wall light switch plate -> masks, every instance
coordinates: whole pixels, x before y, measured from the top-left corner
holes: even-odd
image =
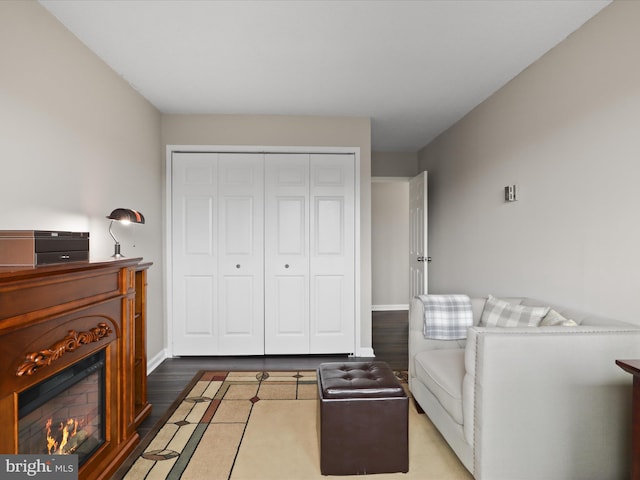
[[[513,202],[517,200],[517,186],[515,185],[504,186],[505,196],[505,201],[509,202]]]

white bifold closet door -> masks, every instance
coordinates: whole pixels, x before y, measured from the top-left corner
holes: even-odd
[[[353,154],[189,153],[173,153],[172,162],[172,276],[171,280],[172,310],[172,354],[177,355],[249,355],[264,354],[355,353],[355,159]]]
[[[172,245],[173,355],[247,355],[263,353],[264,321],[264,256],[263,234],[264,168],[262,155],[237,153],[175,153],[172,164]]]
[[[341,353],[354,353],[355,307],[355,257],[354,156],[350,154],[267,154],[265,158],[265,354]]]

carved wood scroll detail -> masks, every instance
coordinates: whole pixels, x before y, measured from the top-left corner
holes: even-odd
[[[40,367],[51,365],[52,362],[62,357],[65,353],[74,351],[81,346],[98,341],[112,333],[112,329],[105,323],[101,322],[96,327],[92,328],[88,331],[78,333],[74,330],[70,330],[67,336],[47,349],[36,352],[28,353],[25,359],[16,372],[16,376],[31,375],[35,373]]]

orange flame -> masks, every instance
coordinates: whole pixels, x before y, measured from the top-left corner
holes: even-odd
[[[47,421],[46,425],[47,433],[46,438],[47,436],[47,447],[49,455],[51,455],[53,450],[54,452],[57,448],[57,443],[55,439],[51,436],[51,430],[52,420],[51,418]]]
[[[47,436],[46,434],[47,442],[47,447],[49,455],[54,454],[66,454],[73,453],[65,451],[65,447],[68,443],[70,438],[74,437],[76,435],[78,427],[78,422],[74,419],[68,419],[65,424],[64,422],[60,422],[59,431],[61,434],[60,444],[51,434],[52,419],[50,418],[46,421]]]

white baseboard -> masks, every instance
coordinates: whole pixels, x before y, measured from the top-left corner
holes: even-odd
[[[147,375],[152,372],[161,364],[164,359],[168,358],[167,350],[165,348],[151,359],[147,359]]]
[[[164,349],[152,358],[147,360],[147,375],[153,372],[165,359],[169,357],[168,353],[166,349]],[[372,347],[361,347],[358,352],[355,356],[360,357],[375,357],[374,351]]]
[[[372,347],[360,347],[359,351],[357,352],[356,357],[375,357],[374,351]]]
[[[372,305],[372,311],[401,311],[405,310],[408,311],[409,309],[409,304],[397,304],[393,305]]]

